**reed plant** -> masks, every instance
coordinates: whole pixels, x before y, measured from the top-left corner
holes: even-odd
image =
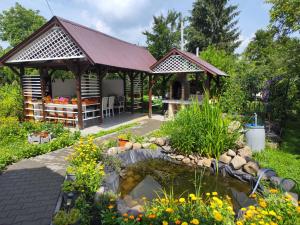
[[[180,110],[173,120],[166,122],[162,127],[162,131],[169,136],[173,147],[178,153],[185,154],[191,154],[196,153],[204,156],[217,158],[225,151],[233,146],[238,137],[237,131],[230,132],[228,128],[232,120],[222,112],[220,105],[217,101],[211,102],[208,95],[206,94],[202,102],[194,101],[191,105]]]

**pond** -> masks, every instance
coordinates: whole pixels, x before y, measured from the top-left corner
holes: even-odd
[[[208,169],[197,169],[184,165],[180,165],[167,161],[159,159],[153,159],[136,163],[131,165],[126,168],[126,171],[123,177],[120,181],[119,191],[123,200],[131,207],[135,204],[140,203],[140,198],[145,197],[150,200],[160,195],[162,190],[166,190],[168,192],[173,189],[175,197],[186,196],[190,193],[195,193],[195,183],[200,184],[200,192],[203,193],[216,191],[221,196],[225,196],[227,195],[231,197],[234,208],[236,211],[241,208],[253,204],[253,200],[247,197],[251,190],[248,184],[230,177],[225,177],[215,175],[211,175]]]

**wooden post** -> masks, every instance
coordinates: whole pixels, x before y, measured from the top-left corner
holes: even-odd
[[[45,80],[48,74],[48,70],[45,68],[40,68],[40,72],[41,88],[42,104],[42,113],[43,121],[47,120],[46,119],[45,102],[46,93],[45,95],[46,86],[46,80]]]
[[[210,94],[210,87],[211,79],[212,79],[211,75],[206,72],[208,71],[206,71],[204,72],[207,78],[206,77],[205,86],[205,90],[208,94],[209,96]]]
[[[81,90],[81,75],[79,67],[79,65],[75,75],[76,81],[76,92],[77,100],[77,104],[78,116],[77,114],[78,120],[78,125],[79,129],[83,129],[83,122],[82,107]]]
[[[144,87],[144,74],[142,73],[140,74],[141,88],[141,94],[140,92],[141,96],[141,102],[142,110],[143,112],[144,101],[143,97],[144,93],[143,91]]]
[[[131,106],[131,112],[133,115],[134,111],[134,78],[133,73],[130,73],[129,77],[130,79],[130,90]]]
[[[153,82],[153,78],[151,74],[149,74],[149,85],[148,96],[149,100],[148,109],[148,117],[151,118],[152,118],[152,92]]]
[[[220,89],[220,77],[218,74],[216,78],[216,84],[217,90],[219,93]]]
[[[124,98],[124,112],[126,110],[127,106],[127,99],[126,84],[126,76],[127,76],[125,72],[122,77],[123,82],[123,86]]]
[[[100,124],[103,123],[102,110],[102,97],[103,99],[102,93],[103,95],[102,90],[102,83],[103,79],[106,75],[106,71],[100,71],[100,69],[97,69],[97,73],[99,81],[98,86],[99,84],[99,100],[100,108],[99,106],[100,116]]]
[[[21,91],[23,98],[22,97],[23,101],[23,114],[25,120],[26,118],[26,102],[25,104],[26,99],[24,95],[23,79],[25,74],[25,71],[24,66],[21,66],[20,69],[20,74],[19,72],[20,77],[20,81]]]

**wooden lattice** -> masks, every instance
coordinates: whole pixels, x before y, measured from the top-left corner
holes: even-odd
[[[19,62],[34,61],[45,60],[64,59],[79,58],[83,58],[85,57],[83,53],[80,49],[74,42],[66,33],[62,28],[58,27],[54,27],[48,31],[24,48],[14,55],[7,61],[8,63]]]
[[[167,58],[162,62],[156,66],[153,70],[154,73],[166,73],[185,72],[197,72],[202,71],[197,65],[184,58],[183,56],[179,55],[171,55],[171,56]]]

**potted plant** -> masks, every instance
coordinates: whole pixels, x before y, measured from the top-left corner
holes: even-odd
[[[71,102],[73,105],[77,105],[77,98],[73,98],[72,97]]]
[[[118,136],[118,145],[119,147],[123,147],[127,144],[126,143],[130,141],[131,135],[132,137],[131,133],[124,133],[119,135]]]

